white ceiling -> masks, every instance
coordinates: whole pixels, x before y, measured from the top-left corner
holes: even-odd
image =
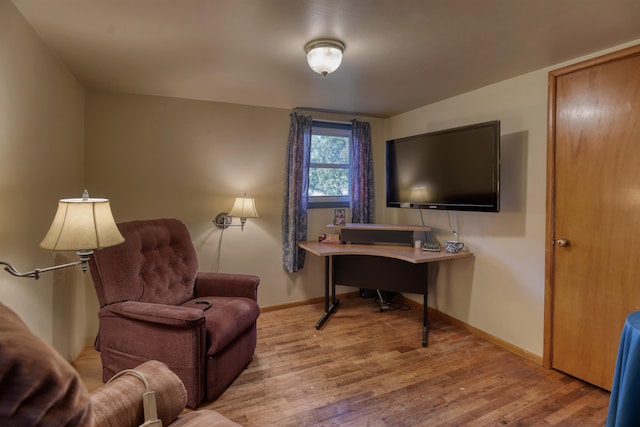
[[[499,81],[640,38],[640,0],[12,0],[15,5],[45,42],[66,64],[84,85],[119,92],[155,95],[285,108],[301,107],[388,117]],[[306,64],[304,45],[313,38],[341,39],[346,45],[343,63],[336,72],[325,77],[312,72]]]

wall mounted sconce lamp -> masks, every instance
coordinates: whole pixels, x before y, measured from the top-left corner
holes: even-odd
[[[58,208],[49,230],[40,244],[40,248],[58,251],[66,251],[75,250],[80,259],[80,261],[43,268],[37,268],[31,271],[22,273],[17,270],[9,263],[0,261],[6,271],[17,277],[28,277],[39,279],[41,273],[79,265],[85,273],[87,269],[87,262],[94,249],[113,246],[125,241],[120,233],[114,220],[110,207],[108,199],[100,198],[89,198],[89,193],[85,190],[82,198],[63,199],[59,201]]]
[[[321,39],[319,40],[314,40],[306,44],[305,49],[307,56],[307,61],[310,68],[314,71],[324,76],[335,71],[340,66],[345,46],[343,42],[337,40],[327,39]]]
[[[224,229],[234,225],[232,223],[232,218],[236,217],[240,218],[241,226],[242,231],[248,218],[258,218],[259,216],[255,206],[255,202],[254,198],[248,197],[245,192],[242,197],[235,198],[234,204],[229,212],[220,212],[213,221],[217,227]]]

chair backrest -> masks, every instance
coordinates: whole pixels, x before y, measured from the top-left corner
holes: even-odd
[[[95,251],[89,262],[90,268],[100,307],[117,302],[126,301],[136,301],[175,305],[179,305],[193,298],[195,281],[198,268],[197,255],[187,228],[182,222],[176,219],[154,219],[119,223],[118,228],[125,239],[124,243]]]

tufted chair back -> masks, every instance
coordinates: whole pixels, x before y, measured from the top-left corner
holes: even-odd
[[[194,287],[198,265],[196,253],[186,226],[178,219],[156,219],[150,220],[119,223],[118,227],[125,240],[122,244],[95,251],[89,262],[91,273],[99,301],[100,307],[121,301],[136,301],[172,305],[179,305],[194,298]]]

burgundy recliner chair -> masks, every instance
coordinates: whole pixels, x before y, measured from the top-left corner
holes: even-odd
[[[154,219],[121,223],[117,225],[125,239],[125,243],[95,251],[90,260],[90,269],[100,305],[98,336],[94,347],[101,353],[104,382],[123,369],[131,369],[147,360],[157,360],[165,363],[183,382],[187,391],[187,406],[194,408],[205,399],[210,401],[218,398],[252,360],[256,345],[256,322],[260,311],[257,302],[258,277],[248,275],[198,272],[197,256],[186,226],[177,219]]]

